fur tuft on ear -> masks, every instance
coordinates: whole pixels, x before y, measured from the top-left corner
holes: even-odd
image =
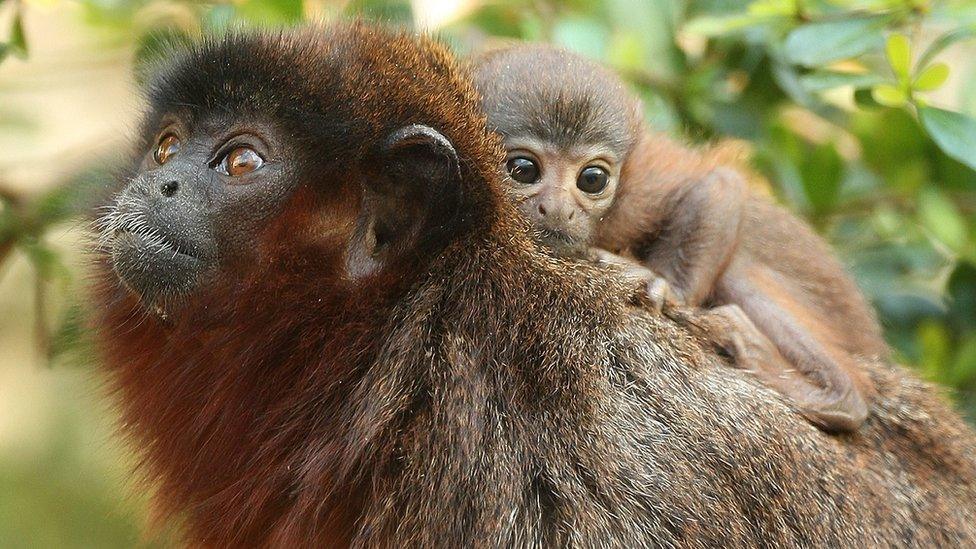
[[[451,141],[437,130],[425,125],[413,124],[398,129],[390,134],[381,146],[378,177],[371,179],[364,190],[363,209],[347,261],[347,270],[353,278],[374,274],[407,251],[414,251],[432,241],[454,215],[458,204],[461,178],[459,157]]]

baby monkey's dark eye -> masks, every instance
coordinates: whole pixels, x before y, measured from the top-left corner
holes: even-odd
[[[508,160],[506,166],[507,171],[514,180],[524,184],[529,184],[537,182],[539,178],[539,170],[537,164],[531,159],[524,157],[515,157]]]
[[[223,174],[235,177],[241,176],[255,171],[263,166],[264,160],[255,150],[248,147],[237,147],[224,156],[216,167],[217,171]]]
[[[160,165],[165,164],[169,159],[171,157],[180,151],[182,145],[179,139],[174,134],[168,134],[161,138],[154,152],[154,160]]]
[[[609,173],[604,169],[597,166],[590,166],[582,170],[579,175],[577,181],[577,186],[581,191],[592,194],[598,193],[604,190],[607,186],[609,182]]]

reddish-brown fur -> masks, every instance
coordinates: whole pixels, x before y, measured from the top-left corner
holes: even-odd
[[[310,438],[337,439],[336,424],[324,420],[328,414],[341,414],[346,383],[358,365],[346,349],[367,349],[374,343],[368,335],[378,327],[361,324],[374,304],[365,296],[339,294],[326,302],[303,281],[318,280],[327,285],[336,279],[336,260],[326,261],[300,272],[258,272],[239,286],[212,292],[206,300],[187,309],[185,315],[202,321],[170,325],[143,312],[136,297],[121,293],[110,281],[115,275],[108,269],[101,276],[106,282],[100,294],[107,306],[101,324],[119,330],[105,336],[105,356],[124,407],[124,426],[145,444],[147,476],[160,481],[157,500],[166,515],[183,513],[194,540],[222,540],[220,544],[252,545],[267,537],[279,515],[295,503],[288,498],[295,478],[286,472],[305,466],[292,449]],[[335,471],[322,471],[319,477],[324,502],[341,494],[342,506],[328,510],[330,544],[346,540],[352,529],[351,518],[359,514],[346,486],[336,486]],[[296,197],[290,212],[279,217],[263,244],[267,249],[290,240],[294,227],[315,227],[314,220],[304,219],[299,208],[303,197]],[[327,239],[317,245],[320,253],[339,243]],[[309,328],[296,334],[292,326],[299,320]],[[303,254],[301,245],[280,252]],[[304,311],[293,310],[293,303],[307,303]],[[281,337],[301,339],[280,342]]]
[[[104,356],[123,409],[123,427],[144,446],[146,477],[162,481],[157,490],[161,514],[184,516],[192,540],[203,544],[249,546],[273,540],[275,545],[292,546],[295,540],[318,546],[346,545],[360,512],[362,487],[337,478],[346,462],[331,458],[343,445],[339,418],[348,412],[348,388],[374,353],[398,288],[410,278],[409,271],[379,274],[366,286],[353,285],[341,271],[342,253],[352,232],[360,203],[355,181],[327,199],[307,188],[293,196],[283,211],[267,225],[255,247],[256,264],[242,261],[234,267],[245,272],[240,281],[215,282],[200,298],[189,302],[173,323],[145,313],[137,297],[119,285],[107,257],[100,257],[97,298],[102,304],[100,318]],[[346,69],[344,87],[330,92],[349,99],[343,104],[377,131],[403,116],[430,116],[451,130],[450,138],[467,151],[472,170],[493,165],[499,145],[485,132],[474,94],[453,68],[455,62],[444,48],[427,40],[419,47],[411,37],[381,33],[356,25],[331,33],[331,42],[299,35],[293,43],[310,45],[309,57],[343,55],[354,64]],[[467,199],[489,203],[496,199],[474,188]],[[265,40],[269,47],[287,48],[287,38]],[[455,101],[443,101],[444,90],[459,90]],[[319,447],[303,448],[308,440],[333,441]],[[349,154],[354,159],[372,154],[362,149]]]

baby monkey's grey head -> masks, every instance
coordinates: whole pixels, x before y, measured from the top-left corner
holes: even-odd
[[[539,230],[542,241],[559,253],[579,253],[591,243],[596,224],[613,204],[623,163],[642,131],[640,103],[619,77],[597,63],[576,54],[543,45],[524,45],[489,52],[474,62],[474,75],[491,128],[502,135],[507,153],[505,167],[511,181],[511,190],[520,202],[520,208]]]

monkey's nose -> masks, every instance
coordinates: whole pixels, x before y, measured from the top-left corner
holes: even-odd
[[[160,186],[160,193],[165,197],[170,197],[174,196],[177,192],[180,184],[176,181],[170,181],[165,183]]]
[[[546,216],[547,212],[547,211],[543,205],[539,203],[538,207],[538,211],[542,216]]]

